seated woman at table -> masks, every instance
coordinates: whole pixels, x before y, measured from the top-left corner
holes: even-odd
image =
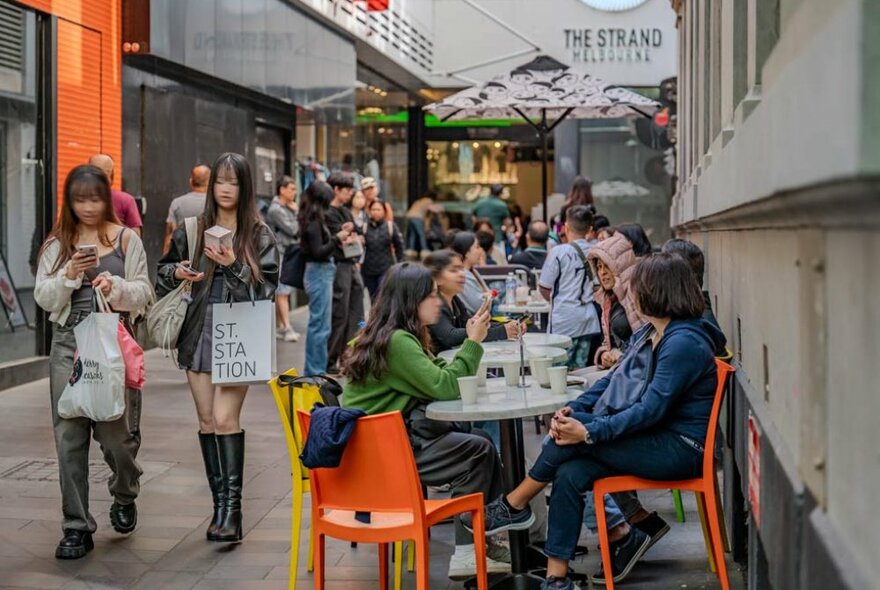
[[[475,267],[481,264],[485,253],[480,246],[474,233],[467,231],[460,231],[455,234],[450,243],[449,248],[461,256],[465,271],[465,284],[459,296],[468,312],[474,314],[482,305],[485,295],[491,291]]]
[[[636,309],[635,297],[631,287],[631,279],[638,260],[634,253],[632,243],[622,234],[618,233],[597,244],[589,251],[587,258],[593,268],[594,276],[598,277],[600,285],[593,298],[601,309],[600,322],[603,340],[601,345],[597,348],[594,359],[595,365],[600,369],[609,369],[621,358],[634,331],[638,330],[645,322]]]
[[[404,262],[394,266],[388,271],[366,325],[343,357],[342,372],[348,379],[343,395],[344,406],[363,409],[368,415],[400,410],[407,425],[417,467],[423,484],[431,486],[450,485],[453,497],[474,493],[484,493],[487,502],[502,492],[501,461],[490,439],[467,423],[434,421],[426,417],[427,404],[434,401],[454,400],[459,397],[457,378],[475,375],[483,353],[481,343],[486,337],[489,325],[488,310],[469,319],[466,326],[467,337],[453,360],[448,363],[432,355],[429,327],[437,322],[441,314],[441,301],[429,270],[420,264]],[[450,561],[449,576],[454,579],[465,579],[476,575],[474,537],[455,519],[455,551]],[[500,563],[501,547],[489,543],[487,567],[490,574],[510,571],[509,563]]]
[[[724,338],[720,331],[702,318],[703,304],[699,286],[688,264],[678,256],[664,253],[648,256],[638,264],[631,280],[639,313],[654,327],[653,345],[654,372],[641,385],[624,378],[625,371],[614,371],[556,413],[551,425],[551,437],[524,481],[510,493],[486,505],[486,534],[526,528],[533,518],[527,502],[553,481],[545,552],[548,557],[547,579],[542,588],[553,590],[570,590],[575,587],[567,575],[569,561],[574,557],[585,504],[585,494],[597,479],[625,474],[660,480],[688,479],[700,475],[704,443],[717,382],[714,352]],[[624,522],[609,530],[614,581],[623,580],[650,544],[650,536]],[[603,571],[593,577],[594,583],[605,583]]]
[[[429,326],[434,353],[458,347],[467,339],[467,324],[472,315],[466,308],[460,297],[466,282],[465,268],[461,256],[450,250],[439,250],[427,255],[423,264],[429,269],[438,289],[441,301],[441,314],[437,323]],[[490,325],[485,341],[489,342],[517,338],[520,324],[516,322],[508,322],[504,324],[494,324]]]

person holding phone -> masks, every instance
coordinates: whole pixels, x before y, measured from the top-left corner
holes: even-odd
[[[195,260],[188,260],[189,247],[184,224],[173,232],[169,253],[159,262],[157,292],[161,297],[177,287],[181,281],[192,281],[192,300],[188,307],[178,341],[178,366],[185,370],[198,416],[200,444],[207,477],[213,497],[214,512],[206,534],[208,540],[219,542],[236,542],[242,539],[242,517],[241,506],[245,441],[239,420],[248,386],[221,385],[215,387],[212,382],[212,312],[214,303],[272,299],[278,282],[279,258],[273,233],[258,214],[250,164],[243,155],[225,152],[212,164],[204,213],[199,219],[198,243],[194,247]],[[205,230],[216,226],[229,230],[228,242],[223,238],[205,245]]]
[[[439,352],[461,346],[467,337],[467,323],[472,317],[459,297],[465,286],[466,277],[464,264],[460,255],[450,250],[434,251],[425,258],[424,264],[430,270],[437,285],[441,301],[441,314],[438,322],[429,327],[432,338],[433,352]],[[520,331],[526,327],[519,321],[510,321],[503,324],[490,325],[485,341],[489,342],[517,338]],[[491,296],[487,296],[475,315],[490,311],[492,300]]]
[[[336,263],[334,255],[338,247],[351,237],[354,225],[346,223],[334,234],[328,227],[326,217],[335,194],[333,189],[324,181],[313,181],[303,193],[299,214],[299,225],[301,229],[301,249],[305,262],[304,287],[308,296],[309,318],[307,327],[304,375],[321,375],[326,373],[328,360],[328,344],[331,331],[333,292],[333,286],[336,273]]]
[[[98,527],[88,508],[89,445],[92,435],[100,445],[107,463],[115,475],[108,481],[113,503],[110,509],[110,521],[116,531],[125,534],[132,532],[137,524],[136,499],[138,495],[141,470],[136,460],[141,440],[139,426],[141,391],[126,389],[126,408],[122,417],[112,422],[93,422],[86,418],[65,419],[57,416],[58,401],[74,369],[76,345],[74,328],[94,310],[94,291],[101,291],[114,311],[127,313],[132,320],[142,315],[153,297],[143,245],[138,235],[118,222],[113,209],[109,183],[103,172],[94,166],[82,165],[71,170],[65,181],[61,211],[55,226],[40,251],[34,295],[36,303],[49,314],[49,320],[55,324],[50,353],[50,385],[52,420],[58,458],[62,498],[63,536],[56,549],[56,559],[80,559],[94,547],[92,535]]]
[[[433,400],[453,400],[459,397],[457,378],[475,375],[483,354],[482,344],[489,329],[489,311],[485,310],[469,319],[466,328],[467,338],[453,360],[448,363],[431,352],[429,328],[439,320],[441,313],[441,299],[429,270],[420,264],[405,262],[392,267],[373,307],[367,324],[342,359],[342,372],[348,379],[343,396],[345,407],[360,408],[370,415],[398,410],[403,413],[412,446],[416,464],[422,483],[431,486],[450,485],[452,497],[473,493],[483,493],[487,502],[502,493],[501,457],[485,432],[473,428],[466,422],[438,422],[425,417],[425,407]],[[455,579],[473,578],[476,569],[474,539],[456,517],[455,522],[455,550],[449,564],[449,577]],[[487,554],[488,573],[500,573],[510,570],[510,564],[502,562],[497,545],[490,544]]]

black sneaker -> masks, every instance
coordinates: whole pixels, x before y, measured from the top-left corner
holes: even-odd
[[[575,584],[570,578],[566,577],[561,578],[554,576],[550,576],[542,582],[541,590],[580,590],[580,587]]]
[[[83,557],[94,548],[92,536],[88,531],[72,530],[64,530],[64,535],[56,548],[55,557],[58,559],[78,559]]]
[[[635,565],[648,548],[651,540],[649,536],[636,527],[631,527],[630,531],[624,538],[610,543],[611,559],[614,583],[618,583],[625,579]],[[605,572],[602,569],[591,577],[592,584],[605,585]]]
[[[665,534],[669,532],[669,523],[662,519],[656,512],[653,512],[638,522],[631,523],[632,525],[650,537],[651,541],[648,545],[648,550],[655,545]]]
[[[485,533],[487,537],[492,536],[508,530],[521,530],[528,529],[535,521],[535,517],[529,506],[514,514],[503,501],[503,494],[485,506]],[[462,523],[469,532],[473,532],[470,512],[461,516]]]

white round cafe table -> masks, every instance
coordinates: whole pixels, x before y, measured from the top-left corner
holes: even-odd
[[[497,308],[500,313],[509,314],[522,314],[526,313],[543,314],[548,314],[552,310],[549,302],[530,303],[525,304],[500,304]]]
[[[499,341],[495,342],[483,343],[484,353],[480,363],[482,368],[502,368],[505,363],[519,361],[520,357],[519,344],[515,341]],[[564,348],[545,346],[537,346],[525,345],[525,359],[527,363],[531,358],[542,357],[548,357],[555,363],[567,362],[568,354]],[[450,362],[455,356],[459,349],[456,348],[440,352],[438,356]]]
[[[535,332],[528,332],[523,336],[526,346],[546,346],[563,348],[567,349],[572,345],[572,341],[571,337],[565,335]]]
[[[549,389],[542,388],[527,377],[527,389],[507,386],[505,379],[488,379],[486,390],[478,393],[477,404],[463,405],[461,400],[433,402],[426,407],[426,415],[429,419],[444,421],[465,421],[500,420],[502,467],[507,485],[516,485],[526,476],[522,418],[552,413],[580,394],[583,389],[568,387],[564,395],[553,395]],[[540,588],[541,579],[529,574],[526,555],[528,540],[528,531],[510,531],[511,572],[492,586],[502,589]]]

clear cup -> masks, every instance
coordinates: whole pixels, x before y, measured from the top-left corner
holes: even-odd
[[[520,372],[521,366],[520,361],[509,361],[503,363],[502,366],[507,386],[514,387],[518,385],[520,380]]]
[[[550,386],[549,377],[547,370],[552,367],[552,360],[547,357],[536,357],[529,360],[532,376],[540,386],[545,388]]]
[[[461,398],[463,405],[475,405],[477,400],[478,388],[478,376],[467,376],[457,378]]]
[[[563,366],[561,367],[551,367],[547,369],[551,392],[555,395],[565,395],[566,390],[568,367]]]
[[[515,293],[515,301],[517,305],[524,305],[529,302],[530,292],[528,286],[517,286]]]

